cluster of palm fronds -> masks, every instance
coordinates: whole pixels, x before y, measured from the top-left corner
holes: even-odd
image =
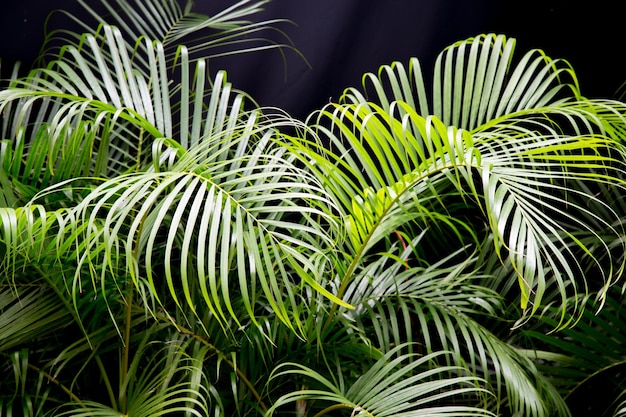
[[[514,40],[488,34],[451,45],[437,58],[432,85],[427,85],[419,62],[395,63],[365,76],[363,89],[352,88],[302,123],[276,111],[258,109],[251,98],[233,89],[223,72],[208,74],[211,55],[279,47],[256,38],[270,24],[246,21],[264,2],[242,1],[214,17],[200,16],[173,0],[117,1],[104,18],[80,1],[96,23],[82,23],[85,33],[60,32],[41,69],[11,79],[0,93],[0,415],[135,416],[183,415],[412,416],[568,416],[589,406],[590,387],[602,385],[607,395],[592,415],[624,415],[626,388],[615,382],[624,370],[626,330],[620,292],[626,243],[624,239],[626,150],[620,142],[626,130],[626,105],[618,101],[588,100],[581,96],[572,68],[535,50],[514,58]]]

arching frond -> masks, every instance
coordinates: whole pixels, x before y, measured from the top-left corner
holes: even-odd
[[[537,416],[567,415],[567,407],[557,391],[520,349],[492,331],[489,326],[498,326],[498,317],[504,316],[505,302],[498,293],[480,284],[486,278],[476,271],[481,265],[476,263],[477,259],[459,251],[432,265],[421,267],[412,266],[414,249],[420,243],[421,237],[416,239],[400,254],[382,255],[377,261],[370,260],[365,267],[357,272],[357,277],[346,290],[345,299],[356,309],[344,313],[380,350],[389,351],[394,346],[407,342],[416,343],[415,348],[420,354],[442,350],[454,352],[455,365],[467,367],[470,373],[480,376],[488,382],[495,395],[493,410]]]
[[[190,63],[188,50],[183,47],[178,51],[178,64],[175,68],[181,72],[180,83],[172,84],[162,45],[144,38],[134,51],[124,45],[120,31],[113,27],[104,26],[96,35],[85,34],[79,47],[67,46],[60,57],[46,68],[32,73],[26,78],[14,81],[10,88],[0,91],[0,114],[4,115],[0,126],[3,139],[0,153],[3,168],[16,185],[15,196],[23,202],[33,197],[33,192],[70,178],[83,177],[112,177],[145,168],[150,164],[154,142],[162,138],[172,138],[188,150],[206,136],[221,141],[219,132],[231,130],[238,124],[249,123],[255,119],[238,120],[248,100],[244,94],[234,93],[223,72],[218,73],[213,83],[208,81],[206,60]],[[136,65],[135,56],[141,51],[149,57],[149,69],[143,73]]]
[[[280,24],[287,22],[283,19],[274,19],[266,21],[251,21],[251,17],[263,10],[262,6],[269,0],[239,0],[210,16],[192,12],[192,1],[170,0],[152,0],[148,1],[124,0],[93,2],[78,0],[89,18],[65,12],[81,29],[81,33],[95,33],[100,25],[118,27],[123,35],[123,40],[131,49],[139,39],[146,37],[164,44],[164,52],[168,65],[172,64],[176,58],[178,45],[186,45],[195,57],[210,58],[221,56],[246,53],[271,49],[293,48],[287,36],[276,27]],[[60,29],[48,34],[46,45],[49,53],[59,44],[77,44],[80,34]],[[143,56],[138,58],[142,65],[147,66],[147,58]],[[277,36],[282,41],[276,42]]]
[[[309,120],[327,148],[317,147],[312,167],[344,209],[350,252],[359,256],[396,229],[411,224],[422,231],[427,224],[463,218],[464,212],[474,211],[484,222],[456,223],[452,233],[482,235],[485,224],[494,238],[494,248],[504,262],[512,265],[517,273],[521,308],[530,316],[557,297],[563,306],[559,326],[567,325],[579,312],[575,307],[566,314],[565,303],[575,293],[587,291],[588,286],[601,289],[599,298],[623,271],[624,259],[611,245],[622,240],[620,195],[607,190],[623,189],[625,168],[624,149],[613,136],[623,121],[619,111],[624,105],[586,102],[577,105],[577,91],[572,85],[558,83],[570,70],[562,70],[549,59],[533,60],[524,58],[511,76],[537,96],[527,97],[509,89],[508,64],[513,45],[500,37],[482,37],[464,42],[444,52],[441,59],[447,64],[435,89],[435,103],[453,101],[448,107],[435,106],[433,115],[418,113],[428,109],[417,61],[411,64],[409,74],[398,65],[381,69],[380,77],[389,77],[387,85],[371,74],[364,77],[376,87],[375,103],[355,89],[347,89],[339,104],[331,104]],[[473,78],[482,80],[495,78],[494,85],[481,91],[472,89],[473,79],[457,86],[459,78],[468,79],[470,69],[476,73]],[[602,271],[601,280],[591,283],[583,276],[590,270]],[[455,59],[463,64],[467,50],[475,63],[453,65],[448,61]],[[455,94],[447,90],[455,85]],[[471,115],[479,107],[480,114]]]
[[[141,416],[162,416],[181,411],[193,416],[202,417],[210,414],[209,408],[219,411],[219,404],[211,407],[209,385],[202,368],[202,362],[206,354],[206,349],[194,352],[193,356],[189,355],[190,345],[193,341],[183,341],[182,338],[171,340],[165,345],[150,342],[153,328],[143,332],[143,338],[137,346],[128,372],[120,382],[117,402],[109,406],[91,401],[76,401],[67,403],[56,412],[58,416],[118,416],[122,414]]]
[[[573,328],[547,335],[544,329],[553,327],[554,321],[548,316],[540,317],[533,327],[521,332],[529,347],[525,354],[538,363],[538,368],[553,379],[555,385],[562,393],[571,407],[586,408],[591,407],[594,413],[601,414],[606,412],[617,405],[612,403],[625,390],[620,377],[626,366],[626,356],[621,348],[626,342],[626,327],[624,323],[625,313],[621,303],[622,295],[615,289],[611,289],[600,314],[595,311],[598,306],[597,302],[587,301],[590,305]],[[588,392],[595,392],[593,399],[588,396]]]
[[[290,375],[298,375],[304,378],[309,389],[295,391],[279,398],[267,414],[271,415],[280,407],[298,401],[305,404],[312,403],[320,416],[335,409],[344,409],[354,416],[365,415],[378,417],[407,415],[416,416],[442,416],[453,415],[476,416],[492,416],[495,415],[478,406],[465,405],[468,398],[475,397],[473,401],[480,403],[480,398],[489,394],[481,386],[481,379],[463,375],[463,369],[452,366],[431,367],[432,362],[441,358],[445,353],[432,354],[421,356],[401,352],[407,347],[403,345],[395,348],[348,386],[338,386],[315,370],[294,363],[282,365],[274,374],[275,378]]]
[[[518,60],[513,59],[516,40],[502,35],[486,34],[460,41],[449,46],[437,57],[432,85],[424,80],[424,72],[418,59],[412,57],[407,68],[400,62],[382,66],[376,74],[369,73],[364,75],[364,93],[355,88],[347,88],[341,100],[347,103],[363,103],[367,101],[378,103],[386,108],[394,101],[402,101],[422,116],[434,115],[440,118],[444,124],[471,131],[500,118],[526,110],[557,106],[580,97],[577,80],[571,66],[565,61],[551,59],[539,50],[531,50]]]
[[[246,316],[254,320],[256,305],[264,299],[286,325],[298,327],[296,293],[303,284],[323,293],[335,302],[342,302],[327,291],[320,266],[326,267],[324,247],[331,249],[335,221],[328,209],[331,205],[312,176],[296,166],[294,161],[277,143],[273,128],[260,128],[259,112],[248,114],[249,123],[226,130],[210,132],[208,137],[190,151],[178,150],[169,166],[108,180],[84,195],[76,207],[48,215],[42,205],[4,211],[5,242],[12,239],[14,257],[24,251],[31,252],[41,245],[56,245],[56,256],[62,255],[76,261],[75,281],[71,291],[82,291],[84,275],[90,277],[96,287],[108,285],[109,275],[124,277],[130,274],[136,282],[147,280],[153,298],[162,302],[167,293],[179,306],[183,303],[194,310],[200,306],[191,294],[197,292],[218,319],[246,320],[232,305],[232,296],[244,303]],[[66,190],[64,182],[39,194],[41,199]],[[56,243],[50,242],[47,233],[59,233]]]
[[[43,289],[34,288],[27,293],[24,288],[20,288],[17,294],[3,283],[3,290],[0,294],[0,354],[9,352],[17,348],[28,346],[29,342],[35,339],[42,340],[56,331],[59,331],[68,325],[68,320],[69,313],[65,305],[61,304],[56,296],[52,293],[48,293]]]

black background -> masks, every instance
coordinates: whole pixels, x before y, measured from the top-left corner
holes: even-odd
[[[597,0],[579,3],[571,0],[529,0],[525,1],[493,0],[274,0],[264,6],[265,11],[254,19],[285,18],[295,24],[280,23],[275,26],[287,34],[309,64],[293,51],[285,51],[286,63],[277,51],[266,51],[211,61],[211,69],[225,68],[235,87],[250,93],[261,105],[281,107],[300,119],[339,95],[345,87],[359,85],[362,74],[396,60],[405,62],[412,56],[419,57],[424,69],[431,68],[438,52],[452,42],[482,33],[493,32],[505,34],[518,40],[518,54],[532,48],[541,48],[551,57],[568,59],[577,72],[583,94],[589,97],[616,97],[617,91],[626,80],[626,14],[623,0]],[[74,0],[0,0],[0,52],[4,77],[12,62],[18,60],[29,66],[39,52],[43,38],[45,17],[54,9],[60,8],[80,13],[80,8]],[[210,14],[235,3],[227,0],[197,0],[194,11]],[[50,26],[57,27],[66,23],[62,18],[51,20]],[[270,34],[279,40],[283,39],[276,33]],[[98,1],[90,0],[96,6]]]

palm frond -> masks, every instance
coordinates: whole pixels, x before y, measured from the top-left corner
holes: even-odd
[[[560,70],[549,60],[523,61],[515,71],[515,79],[528,79],[523,89],[542,93],[527,99],[508,89],[504,84],[512,45],[499,38],[473,39],[444,53],[447,68],[435,91],[435,102],[452,100],[455,104],[447,110],[436,106],[434,116],[422,113],[426,95],[417,63],[412,63],[409,75],[399,66],[381,69],[381,74],[398,73],[391,76],[389,99],[384,84],[373,75],[365,76],[376,85],[376,102],[371,102],[355,89],[348,89],[338,104],[331,104],[309,120],[329,149],[316,147],[317,156],[311,166],[343,208],[348,230],[350,251],[358,256],[401,225],[416,223],[421,230],[428,224],[463,216],[450,212],[446,203],[453,198],[460,210],[479,210],[485,222],[459,223],[451,230],[460,236],[480,235],[485,225],[494,238],[494,248],[504,262],[512,265],[517,273],[521,306],[528,318],[556,297],[562,302],[591,285],[601,287],[600,296],[622,274],[624,262],[610,242],[622,242],[621,213],[603,190],[623,188],[624,168],[624,149],[611,135],[616,131],[611,121],[622,106],[614,105],[612,114],[606,105],[595,106],[589,100],[580,105],[569,96],[559,97],[573,88],[568,84],[559,84]],[[452,53],[462,63],[466,47],[478,51],[469,53],[478,63],[470,64],[480,80],[494,77],[499,84],[485,90],[484,97],[466,86],[456,86],[457,95],[445,91],[458,80],[451,68],[466,68],[448,63]],[[600,283],[591,283],[584,279],[584,272],[594,268],[605,271]],[[569,312],[561,311],[559,326],[571,324],[568,314],[574,317],[580,312],[575,309]],[[507,114],[497,100],[514,101],[513,113]],[[470,113],[480,107],[480,115]],[[463,119],[476,120],[468,125]],[[415,77],[414,87],[408,80]],[[397,97],[413,101],[398,101]]]
[[[420,243],[421,237],[416,239],[399,256],[383,255],[376,261],[370,259],[363,271],[357,271],[358,278],[353,281],[346,291],[344,299],[356,308],[345,313],[376,347],[388,352],[394,346],[407,342],[416,343],[416,349],[423,353],[442,350],[454,352],[455,365],[467,367],[470,373],[480,376],[489,382],[495,395],[492,410],[509,409],[511,413],[540,416],[555,415],[567,415],[567,408],[561,396],[522,351],[490,330],[488,317],[500,317],[504,310],[504,301],[498,293],[480,284],[484,278],[477,271],[476,258],[470,257],[459,251],[436,263],[425,267],[412,267],[414,248]]]
[[[31,72],[27,77],[14,81],[10,87],[0,92],[0,113],[5,121],[0,126],[4,140],[1,154],[4,170],[25,187],[40,189],[68,178],[83,176],[116,176],[147,166],[154,141],[161,138],[173,138],[187,150],[203,137],[216,134],[221,129],[230,129],[239,122],[238,115],[251,100],[243,94],[234,92],[223,72],[218,72],[213,83],[208,81],[207,60],[190,61],[188,49],[184,47],[177,48],[177,64],[167,65],[162,43],[145,38],[135,47],[125,45],[120,31],[116,27],[104,26],[96,33],[82,35],[80,46],[66,46],[58,59],[50,63],[47,68]],[[180,83],[173,84],[169,72],[172,68],[180,72]],[[141,68],[137,61],[137,55],[146,55],[147,68]]]
[[[405,102],[421,116],[434,115],[440,118],[445,125],[472,131],[503,117],[527,110],[557,106],[580,96],[574,71],[566,61],[551,59],[540,50],[531,50],[517,61],[513,60],[516,40],[502,35],[487,34],[454,43],[445,49],[438,57],[436,61],[432,86],[432,94],[428,94],[430,84],[425,81],[420,62],[415,58],[410,59],[408,68],[399,62],[382,66],[376,74],[369,73],[364,75],[364,93],[355,88],[347,88],[341,101],[353,103],[375,102],[386,108],[394,101]]]
[[[5,353],[26,345],[33,340],[41,340],[66,326],[69,313],[64,305],[58,302],[58,297],[53,293],[48,293],[43,289],[39,289],[33,283],[33,289],[27,293],[24,288],[20,288],[18,294],[11,289],[7,288],[5,283],[3,290],[0,294],[0,353]]]
[[[193,357],[187,353],[193,341],[184,341],[180,338],[171,340],[163,346],[156,346],[150,340],[153,328],[143,332],[143,338],[137,346],[128,373],[120,383],[118,403],[109,405],[91,401],[82,401],[65,404],[55,415],[80,416],[119,416],[120,413],[141,416],[160,416],[183,410],[189,415],[201,417],[209,414],[209,393],[207,389],[208,383],[202,369],[202,361],[207,350],[196,351]]]
[[[626,415],[626,400],[622,400],[616,408],[616,410],[612,417],[622,417]],[[619,401],[623,398],[626,397],[626,394],[622,393],[617,401]]]
[[[620,304],[622,296],[617,290],[613,289],[609,292],[600,314],[595,313],[599,303],[586,300],[589,305],[574,328],[561,330],[549,336],[541,332],[554,325],[554,320],[547,315],[539,317],[539,321],[531,328],[521,332],[529,349],[525,352],[529,358],[537,361],[542,372],[550,377],[557,388],[570,400],[584,402],[582,393],[589,387],[600,383],[597,381],[606,381],[603,389],[610,397],[623,390],[619,378],[613,377],[614,373],[620,374],[626,360],[622,347],[626,340],[626,326],[624,326],[624,311]]]
[[[162,100],[169,98],[158,89],[150,91],[147,86],[153,84],[134,70],[127,51],[117,46],[119,35],[113,28],[105,28],[107,45],[116,59],[106,59],[105,47],[101,47],[93,36],[85,35],[85,45],[80,49],[68,47],[65,55],[45,69],[31,73],[28,77],[14,82],[11,87],[0,92],[0,110],[6,122],[2,124],[4,138],[3,167],[17,182],[39,190],[70,178],[120,175],[142,164],[142,160],[154,137],[172,136],[171,128],[163,121],[172,118]],[[154,60],[153,71],[158,72],[159,64]]]
[[[192,1],[171,0],[163,1],[159,0],[141,1],[133,0],[101,1],[100,4],[79,0],[89,19],[64,12],[86,33],[95,34],[100,25],[118,27],[127,46],[132,49],[137,41],[145,37],[163,43],[166,60],[170,66],[176,58],[178,45],[186,45],[195,57],[209,58],[274,49],[293,48],[289,39],[277,26],[287,21],[280,19],[254,22],[250,18],[261,11],[263,5],[269,0],[242,0],[234,3],[210,16],[203,15],[192,11]],[[46,42],[47,48],[46,52],[54,56],[56,45],[77,44],[80,35],[66,30],[55,30],[48,34]],[[146,67],[145,57],[139,57],[139,61]],[[282,41],[276,42],[277,36]]]
[[[454,415],[475,416],[492,416],[493,414],[478,406],[465,405],[468,400],[479,401],[484,396],[490,394],[481,386],[482,380],[471,376],[463,376],[463,369],[452,366],[443,366],[435,368],[428,365],[445,355],[445,353],[431,354],[420,357],[416,354],[402,353],[406,346],[399,346],[392,350],[373,366],[354,381],[350,386],[340,387],[316,371],[300,364],[288,363],[277,369],[272,377],[277,378],[289,375],[298,375],[305,378],[306,384],[312,388],[292,392],[279,398],[268,412],[271,416],[278,408],[297,401],[314,405],[320,416],[337,408],[351,411],[353,416],[366,415],[379,417],[408,415],[417,416],[450,416]]]
[[[223,321],[230,314],[237,320],[243,320],[232,307],[230,291],[236,291],[246,307],[247,315],[255,318],[254,307],[261,295],[289,327],[295,324],[287,305],[294,307],[296,296],[290,289],[303,284],[323,293],[336,302],[342,302],[327,291],[319,266],[325,253],[319,245],[330,247],[334,220],[327,211],[329,204],[314,179],[307,174],[278,146],[272,128],[259,128],[258,113],[249,114],[250,124],[211,135],[189,152],[179,151],[176,159],[167,169],[126,175],[105,182],[85,195],[76,207],[50,214],[41,205],[30,205],[16,210],[4,209],[4,242],[16,242],[11,246],[14,257],[22,251],[33,251],[33,245],[52,245],[77,263],[72,291],[83,291],[83,273],[92,278],[94,288],[105,284],[110,272],[117,271],[121,277],[130,274],[136,282],[146,279],[153,296],[160,302],[167,292],[179,306],[183,299],[193,309],[198,308],[190,293],[197,290],[208,307]],[[40,194],[41,198],[66,191],[62,183]],[[48,231],[59,234],[56,243],[49,243]],[[283,291],[287,291],[286,299],[281,299]]]

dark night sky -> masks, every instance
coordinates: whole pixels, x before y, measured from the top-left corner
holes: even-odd
[[[517,2],[505,0],[274,0],[265,6],[266,11],[257,18],[287,18],[297,25],[283,24],[278,27],[286,32],[309,63],[311,68],[296,53],[287,51],[287,69],[285,73],[283,60],[275,50],[214,61],[211,68],[223,67],[228,70],[230,79],[236,87],[249,93],[263,105],[278,106],[301,118],[333,97],[337,97],[345,87],[359,84],[361,75],[393,60],[407,61],[410,56],[418,56],[425,68],[431,68],[438,52],[451,42],[486,32],[497,32],[518,38],[518,55],[530,48],[540,48],[553,58],[560,57],[569,60],[577,71],[583,94],[592,97],[611,97],[626,79],[626,30],[623,25],[625,0],[596,0],[585,5],[567,0],[530,0]],[[0,53],[5,73],[10,63],[18,59],[28,64],[36,57],[42,41],[45,18],[53,7],[79,11],[74,0],[0,0]],[[210,13],[234,2],[225,0],[197,0],[195,12]],[[52,24],[62,24],[59,16]]]

